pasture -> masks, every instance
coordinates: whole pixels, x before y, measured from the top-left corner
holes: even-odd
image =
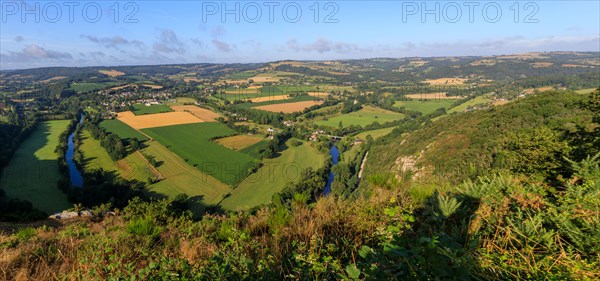
[[[88,82],[84,82],[82,83],[72,83],[71,88],[72,89],[77,92],[80,93],[90,92],[115,86],[121,84],[117,82],[106,82],[98,83]]]
[[[232,150],[211,141],[212,139],[234,135],[237,133],[221,123],[205,122],[207,123],[189,124],[146,129],[141,130],[168,148],[185,160],[189,164],[229,185],[234,185],[246,176],[249,168],[256,159],[254,159],[246,154]]]
[[[141,115],[135,116],[132,112],[128,111],[118,113],[117,119],[121,121],[131,127],[138,130],[148,128],[177,125],[185,124],[200,123],[204,121],[187,112],[172,112],[156,114]]]
[[[8,198],[16,198],[26,200],[31,202],[35,208],[50,214],[64,210],[74,206],[68,201],[67,197],[57,186],[58,181],[62,178],[58,169],[58,156],[54,151],[59,142],[59,135],[66,130],[70,120],[56,120],[53,121],[40,122],[31,134],[16,150],[9,163],[4,169],[0,181],[0,185],[5,192]]]
[[[274,194],[282,191],[288,182],[296,182],[300,179],[301,173],[304,169],[311,167],[315,169],[323,167],[326,157],[315,148],[313,143],[304,141],[302,145],[295,147],[288,144],[288,149],[284,150],[279,157],[272,159],[264,159],[262,167],[258,169],[256,173],[250,175],[241,182],[221,204],[221,207],[226,210],[242,210],[252,208],[263,204],[267,204],[271,201]]]
[[[222,117],[224,117],[222,115],[213,111],[198,106],[192,105],[174,105],[170,107],[177,112],[188,112],[205,122],[215,122],[217,118]]]
[[[136,115],[154,114],[168,112],[174,111],[171,108],[164,104],[154,105],[147,106],[143,104],[135,104],[133,105],[134,111],[132,112]]]
[[[87,130],[83,130],[80,136],[80,144],[78,148],[82,153],[84,158],[84,163],[81,164],[84,166],[84,171],[90,171],[96,169],[102,169],[109,172],[112,172],[116,175],[128,180],[136,180],[140,182],[146,182],[147,179],[156,177],[152,172],[151,168],[147,166],[146,162],[141,157],[138,153],[133,153],[118,161],[113,161],[105,149],[101,146],[99,141],[93,138]]]
[[[371,106],[364,106],[361,110],[345,114],[323,119],[315,122],[316,124],[326,126],[337,128],[341,122],[343,127],[347,127],[351,125],[361,126],[365,126],[377,122],[381,124],[402,119],[404,116],[403,114]]]
[[[194,211],[201,211],[205,206],[215,205],[223,199],[231,190],[229,186],[191,166],[180,157],[158,142],[148,142],[142,152],[152,157],[159,163],[157,170],[166,178],[145,188],[148,194],[160,197],[168,197],[172,199],[178,195],[183,193],[188,195],[193,202],[192,207]]]
[[[400,108],[402,107],[408,110],[421,112],[424,116],[425,115],[432,113],[439,108],[443,108],[447,109],[451,107],[457,100],[439,99],[441,100],[417,100],[401,101],[397,101],[394,105],[394,107]]]
[[[316,101],[305,101],[286,103],[282,103],[266,105],[258,106],[252,108],[256,109],[273,112],[277,113],[280,112],[287,113],[300,112],[307,108],[315,105],[319,105],[323,103],[322,101]]]
[[[579,94],[588,94],[596,90],[598,88],[586,88],[588,89],[584,89],[576,90],[575,92]]]
[[[144,141],[148,139],[145,135],[142,134],[138,131],[132,128],[126,124],[122,122],[117,119],[113,119],[111,120],[106,120],[102,121],[99,125],[107,131],[118,135],[121,139],[125,139],[136,138],[141,141]]]
[[[228,137],[216,139],[214,141],[219,144],[224,146],[230,149],[236,150],[240,150],[249,147],[259,142],[264,139],[258,136],[248,135],[236,135]]]
[[[480,105],[493,102],[490,95],[486,94],[485,95],[481,95],[476,97],[448,110],[448,113],[458,112],[462,112],[466,110],[469,107]]]

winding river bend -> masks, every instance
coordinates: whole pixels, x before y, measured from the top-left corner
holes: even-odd
[[[83,178],[81,173],[75,164],[73,160],[75,147],[74,142],[74,138],[75,130],[72,131],[68,137],[68,146],[66,154],[66,161],[69,168],[69,171],[71,186],[76,187],[83,187]],[[79,124],[83,122],[84,115],[81,114]]]
[[[330,148],[330,155],[332,158],[332,164],[333,164],[331,168],[336,165],[339,161],[340,153],[339,149],[334,145]],[[331,170],[328,176],[327,182],[324,188],[323,195],[326,196],[331,192],[331,186],[334,179],[334,174]]]

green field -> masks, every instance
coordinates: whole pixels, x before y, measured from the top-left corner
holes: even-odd
[[[154,158],[160,164],[157,169],[165,179],[151,185],[147,188],[147,192],[152,195],[159,197],[165,196],[171,198],[183,193],[187,194],[196,203],[192,206],[195,211],[201,211],[204,207],[218,204],[231,190],[231,188],[213,177],[203,173],[199,170],[186,163],[183,159],[156,141],[148,142],[142,152]]]
[[[100,123],[100,127],[104,128],[107,131],[113,133],[117,135],[122,139],[136,138],[141,141],[147,140],[148,138],[136,130],[130,127],[124,123],[116,119],[110,120],[105,120]]]
[[[357,134],[354,137],[358,139],[366,140],[367,136],[371,135],[372,138],[376,139],[386,135],[390,133],[395,127],[389,127],[387,128],[378,129],[374,130],[364,131]]]
[[[584,89],[576,90],[575,92],[579,94],[588,94],[596,90],[598,88],[586,88],[588,89]]]
[[[309,167],[316,169],[322,167],[325,162],[325,156],[320,153],[310,142],[304,142],[301,146],[295,147],[288,145],[288,149],[282,152],[280,156],[276,158],[263,160],[263,166],[255,173],[250,175],[239,184],[233,191],[230,196],[223,200],[221,207],[226,210],[237,210],[248,209],[262,204],[266,204],[270,202],[274,194],[283,190],[287,183],[299,181],[301,171]]]
[[[113,172],[123,178],[129,180],[136,180],[142,182],[146,182],[148,178],[156,178],[139,154],[133,153],[122,159],[116,162],[112,160],[106,150],[101,146],[99,141],[91,137],[90,133],[85,129],[81,134],[80,138],[81,142],[78,148],[83,154],[84,158],[84,170],[89,171],[95,169],[102,169],[106,171]]]
[[[145,106],[144,104],[135,104],[133,105],[134,111],[132,112],[136,115],[153,114],[167,112],[173,111],[171,108],[164,104],[156,105]]]
[[[232,150],[211,141],[213,138],[235,135],[236,132],[220,123],[212,122],[200,123],[169,126],[144,129],[142,131],[161,143],[181,157],[187,162],[203,172],[212,176],[230,185],[234,185],[246,176],[248,169],[256,159],[253,158],[246,154]]]
[[[448,113],[458,112],[462,112],[466,110],[469,107],[473,106],[487,103],[492,102],[492,100],[488,94],[478,96],[466,102],[459,105],[448,110]]]
[[[89,92],[101,89],[117,86],[121,84],[122,83],[114,82],[103,82],[101,83],[73,83],[71,86],[72,89],[77,92]]]
[[[417,100],[405,101],[397,101],[393,106],[398,108],[403,107],[409,110],[421,112],[423,115],[427,115],[431,113],[440,108],[444,108],[447,109],[451,107],[457,101],[455,100],[445,99],[447,100],[427,100],[421,101]]]
[[[268,144],[268,140],[263,140],[259,142],[247,147],[240,150],[238,151],[247,154],[253,158],[260,159],[262,155],[262,153],[266,148]]]
[[[54,151],[58,144],[60,134],[66,130],[70,120],[61,120],[57,121],[48,121],[40,123],[32,133],[19,147],[11,159],[10,163],[5,167],[0,181],[0,185],[5,192],[7,197],[21,199],[30,201],[34,207],[50,214],[64,210],[74,206],[67,200],[67,196],[57,187],[57,183],[61,178],[58,169],[58,156]]]
[[[394,121],[402,119],[404,116],[403,114],[371,106],[364,106],[361,110],[342,115],[335,116],[330,118],[317,121],[315,123],[319,125],[327,126],[337,128],[340,122],[342,122],[343,127],[347,127],[351,125],[365,126],[371,124],[375,122],[382,124],[386,122]]]

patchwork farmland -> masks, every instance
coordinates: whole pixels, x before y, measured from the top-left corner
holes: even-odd
[[[210,140],[217,138],[235,135],[237,133],[221,123],[211,123],[204,123],[159,127],[144,129],[142,131],[174,152],[182,158],[188,163],[203,172],[214,177],[227,184],[232,185],[236,184],[248,174],[248,170],[257,160],[243,153],[229,149]]]

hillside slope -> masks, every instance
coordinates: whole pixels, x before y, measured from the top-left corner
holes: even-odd
[[[589,96],[566,92],[547,92],[502,106],[494,107],[488,110],[451,115],[400,138],[387,138],[373,147],[366,166],[366,175],[385,174],[392,174],[398,179],[406,177],[417,179],[432,176],[455,183],[487,173],[492,169],[503,169],[531,174],[534,170],[544,177],[553,177],[558,174],[558,170],[565,162],[563,156],[578,160],[586,156],[581,153],[591,144],[577,143],[576,135],[593,130],[595,125],[591,124],[592,113],[582,106],[588,101]]]

